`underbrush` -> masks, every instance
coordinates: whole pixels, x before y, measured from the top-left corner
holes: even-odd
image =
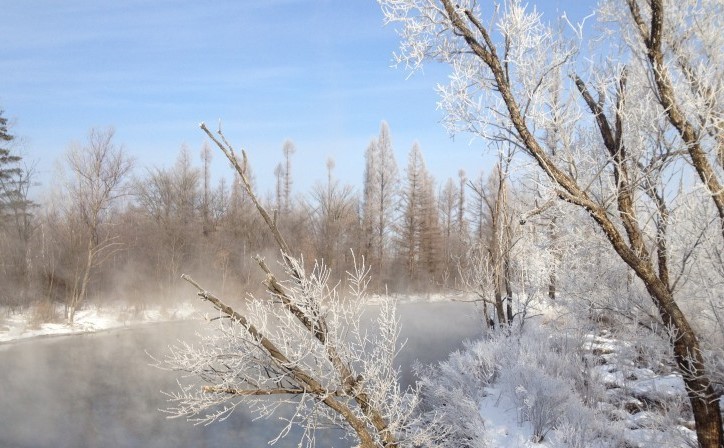
[[[39,329],[43,323],[55,323],[63,321],[63,314],[61,309],[54,303],[48,300],[42,300],[31,306],[29,314],[28,325],[29,329]]]
[[[437,425],[440,441],[434,446],[475,448],[505,446],[554,447],[677,447],[696,446],[695,434],[682,379],[668,360],[668,344],[654,335],[630,331],[626,334],[616,334],[591,326],[578,328],[529,323],[523,328],[488,333],[483,339],[467,344],[463,350],[453,353],[446,361],[430,367],[417,367],[423,399],[421,411],[428,425]]]

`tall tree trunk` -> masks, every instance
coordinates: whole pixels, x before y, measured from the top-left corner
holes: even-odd
[[[75,314],[78,308],[85,297],[90,278],[90,274],[93,266],[95,249],[94,244],[93,237],[90,236],[87,247],[87,254],[86,261],[80,283],[79,288],[74,289],[74,292],[72,296],[70,305],[68,308],[67,317],[68,323],[73,324],[74,322]]]
[[[682,375],[696,424],[696,430],[699,446],[709,448],[724,447],[724,440],[722,436],[722,421],[719,404],[719,397],[713,388],[707,372],[699,343],[695,333],[673,298],[670,291],[663,288],[661,282],[647,283],[647,289],[655,303],[664,322],[670,329],[676,363]]]

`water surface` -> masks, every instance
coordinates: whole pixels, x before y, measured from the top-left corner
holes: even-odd
[[[0,346],[0,448],[91,447],[262,447],[282,429],[284,423],[277,420],[252,422],[253,415],[237,410],[228,420],[205,426],[195,426],[183,420],[170,420],[157,410],[168,406],[160,390],[174,391],[177,373],[159,370],[149,365],[151,361],[146,352],[161,356],[169,345],[180,339],[193,341],[195,331],[205,322],[184,322],[144,326],[101,333],[29,340]],[[403,383],[414,381],[410,367],[416,359],[425,364],[444,359],[448,353],[460,347],[463,340],[474,338],[480,334],[481,324],[472,305],[460,303],[401,304],[402,338],[408,340],[398,359],[403,370]],[[343,447],[351,445],[338,439],[338,434],[321,432],[317,447]],[[274,445],[278,447],[296,447],[300,437],[293,434]]]

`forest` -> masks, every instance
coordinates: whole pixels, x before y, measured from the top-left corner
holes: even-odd
[[[25,161],[9,149],[3,149],[3,247],[3,305],[12,309],[32,308],[52,314],[41,318],[72,320],[73,311],[84,303],[124,302],[142,308],[146,302],[168,303],[178,298],[181,274],[194,272],[220,292],[257,291],[261,281],[252,266],[255,254],[275,256],[278,251],[269,234],[264,231],[248,195],[241,185],[238,175],[230,180],[224,177],[212,185],[210,163],[214,153],[208,145],[193,151],[186,146],[180,148],[175,161],[170,167],[138,167],[114,138],[114,129],[91,129],[81,142],[71,145],[61,159],[50,196],[40,204],[31,199],[34,185],[32,161]],[[458,177],[438,184],[426,168],[423,152],[417,143],[410,150],[404,168],[398,168],[389,125],[383,121],[377,136],[364,151],[365,166],[360,168],[361,189],[334,177],[334,159],[326,160],[327,179],[306,192],[294,192],[294,164],[295,146],[292,140],[285,141],[279,152],[280,161],[273,173],[275,190],[258,193],[278,221],[281,234],[294,242],[293,251],[308,260],[321,260],[341,279],[352,264],[353,254],[364,257],[372,267],[372,289],[377,293],[406,294],[459,293],[475,286],[463,273],[470,259],[483,260],[493,241],[512,237],[515,202],[508,199],[509,180],[502,164],[469,180],[462,168]],[[3,133],[6,143],[14,139],[3,117]],[[58,305],[65,307],[66,315],[53,315]],[[491,250],[505,254],[509,248],[502,246]],[[551,292],[554,296],[555,279],[551,277]]]
[[[174,164],[164,167],[140,167],[124,151],[112,128],[94,129],[64,153],[51,196],[39,204],[32,200],[33,167],[11,150],[14,134],[0,115],[1,304],[8,313],[30,310],[38,321],[72,321],[80,308],[116,302],[140,310],[152,303],[170,304],[193,289],[223,317],[216,333],[202,337],[198,346],[180,344],[158,366],[197,377],[169,394],[169,414],[203,423],[222,421],[242,403],[268,418],[280,401],[298,406],[290,425],[304,427],[303,446],[315,446],[314,431],[327,425],[341,427],[360,446],[496,446],[488,407],[508,406],[532,446],[723,446],[721,396],[724,391],[724,144],[722,129],[721,2],[603,1],[595,14],[600,37],[587,41],[581,24],[549,25],[534,9],[515,1],[491,9],[474,1],[379,0],[385,24],[395,27],[401,40],[395,63],[414,72],[425,64],[442,63],[450,68],[449,84],[437,86],[443,126],[452,134],[472,134],[493,156],[490,166],[461,168],[456,178],[435,179],[426,165],[422,141],[409,148],[395,148],[394,123],[383,122],[366,148],[348,148],[365,154],[358,181],[336,178],[334,159],[326,160],[327,177],[305,192],[295,188],[297,152],[293,139],[282,143],[274,173],[255,173],[253,147],[243,151],[243,135],[200,127],[209,139],[201,148],[180,147]],[[416,366],[417,383],[403,390],[394,358],[400,349],[395,304],[399,298],[432,295],[476,303],[484,336],[435,366]],[[234,177],[212,182],[211,158],[227,158]],[[274,178],[272,191],[258,191],[255,177]],[[367,333],[361,322],[373,322],[377,332]],[[591,55],[587,45],[596,46],[605,56]],[[365,308],[372,297],[376,315]]]

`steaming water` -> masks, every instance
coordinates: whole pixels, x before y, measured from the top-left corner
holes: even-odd
[[[0,448],[79,447],[263,447],[284,425],[278,420],[252,422],[253,415],[237,410],[228,420],[207,426],[195,426],[183,420],[168,420],[158,409],[166,407],[165,397],[159,391],[174,391],[177,374],[150,367],[146,351],[160,356],[179,339],[193,341],[195,331],[202,322],[186,322],[139,327],[129,330],[47,339],[39,339],[0,346]],[[480,334],[481,324],[472,305],[459,303],[400,305],[402,324],[402,340],[408,340],[399,360],[403,368],[403,382],[413,381],[410,366],[414,360],[429,363],[444,359],[448,353],[460,347],[463,340],[473,338]],[[339,433],[321,431],[317,447],[350,447],[349,442],[339,440]],[[274,445],[278,447],[297,446],[299,435],[293,434]]]

